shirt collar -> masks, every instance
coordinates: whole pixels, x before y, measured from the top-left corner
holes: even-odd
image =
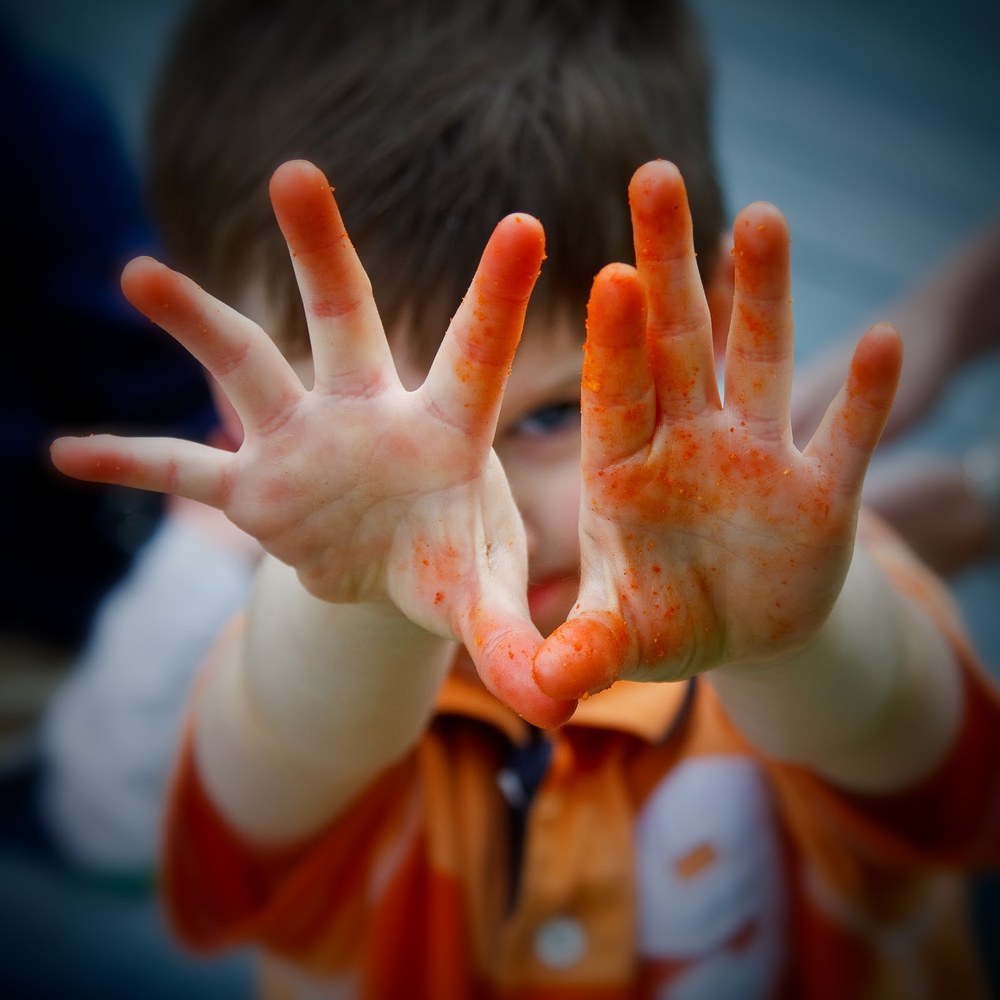
[[[640,738],[650,743],[659,743],[666,737],[675,721],[684,708],[690,692],[691,681],[672,683],[645,683],[618,681],[606,690],[582,700],[566,727],[582,727],[620,731]],[[491,695],[479,681],[462,670],[452,670],[439,695],[437,709],[438,714],[461,715],[487,723],[504,732],[513,743],[520,745],[528,740],[528,726],[522,719]]]

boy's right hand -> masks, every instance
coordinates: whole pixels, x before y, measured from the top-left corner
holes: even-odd
[[[491,443],[506,379],[520,335],[526,305],[545,252],[541,224],[526,215],[504,218],[491,237],[469,292],[452,321],[424,384],[410,393],[399,380],[364,270],[349,240],[326,177],[312,164],[292,161],[277,170],[270,185],[273,207],[290,249],[307,316],[315,370],[315,386],[308,392],[273,342],[259,327],[218,301],[183,276],[150,259],[133,260],[123,275],[123,289],[132,303],[186,347],[218,381],[241,419],[245,437],[236,454],[174,439],[126,439],[105,435],[56,441],[51,452],[57,468],[73,477],[177,494],[218,508],[273,555],[293,567],[311,594],[330,602],[391,602],[424,629],[465,643],[487,688],[535,724],[553,727],[569,717],[576,703],[548,698],[533,683],[531,665],[541,637],[530,621],[526,600],[526,547],[522,523]]]

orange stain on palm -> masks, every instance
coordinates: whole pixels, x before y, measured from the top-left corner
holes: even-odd
[[[453,595],[462,588],[464,577],[460,554],[450,542],[439,546],[422,536],[415,539],[412,546],[411,565],[421,593],[425,594],[428,602],[436,606],[442,605],[450,595]]]
[[[696,525],[708,515],[723,515],[743,509],[748,502],[755,502],[762,517],[768,518],[765,501],[778,487],[788,467],[784,459],[754,443],[744,424],[722,425],[709,430],[702,423],[672,420],[645,451],[586,476],[593,509],[619,520],[655,525],[667,522],[679,527]],[[601,442],[607,444],[624,438],[620,408],[588,405],[587,420]],[[584,385],[599,388],[605,379],[604,352],[592,351],[585,356]],[[690,394],[699,378],[679,365],[682,372],[666,389],[674,399]],[[778,505],[772,520],[779,519]],[[644,411],[637,407],[636,416]]]
[[[671,401],[690,404],[701,384],[700,371],[697,367],[685,366],[673,362],[668,359],[665,365],[666,373],[660,375],[659,381],[664,393],[665,398]]]
[[[717,431],[704,440],[690,430],[678,428],[659,447],[659,453],[652,459],[642,455],[604,469],[586,478],[594,508],[616,518],[639,524],[660,524],[666,521],[680,527],[696,524],[707,515],[721,515],[744,508],[749,501],[766,499],[773,493],[787,472],[787,467],[775,456],[755,446],[742,447],[730,437],[729,429]]]

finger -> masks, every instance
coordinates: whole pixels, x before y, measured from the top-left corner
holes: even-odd
[[[176,339],[213,375],[236,411],[245,430],[261,432],[280,423],[305,392],[303,386],[272,340],[254,323],[211,296],[190,279],[149,258],[137,258],[124,268],[121,281],[123,291],[132,304]]]
[[[645,299],[641,283],[636,270],[622,263],[605,266],[595,279],[588,304],[587,327],[581,394],[583,430],[583,461],[585,469],[599,470],[633,454],[650,441],[656,422],[656,400],[645,335]]]
[[[774,438],[790,435],[790,402],[793,356],[793,330],[790,293],[788,228],[783,216],[773,205],[757,203],[743,210],[734,222],[735,295],[725,363],[725,405],[735,419],[753,428],[755,433]]]
[[[902,342],[897,330],[888,323],[874,325],[861,339],[854,353],[844,385],[832,403],[804,452],[807,457],[818,459],[823,467],[832,471],[834,485],[844,493],[852,495],[860,493],[867,467],[887,420],[897,385],[902,362]]]
[[[534,676],[539,688],[547,695],[556,699],[578,699],[608,688],[628,667],[632,653],[627,630],[621,615],[612,611],[590,611],[581,613],[563,624],[544,641],[535,655]]]
[[[167,438],[122,438],[110,435],[94,435],[80,438],[64,437],[53,442],[50,451],[53,464],[66,475],[79,479],[172,494],[221,508],[227,493],[232,453],[193,442]]]
[[[462,629],[462,638],[483,683],[492,694],[531,724],[544,728],[555,728],[570,719],[576,707],[575,699],[553,698],[539,687],[533,675],[533,660],[541,642],[541,635],[525,616],[494,610],[488,610],[481,604],[473,608]]]
[[[537,278],[544,255],[544,233],[540,223],[532,217],[518,214],[506,217],[497,226],[488,242],[469,290],[450,324],[421,391],[425,396],[427,405],[453,426],[491,442],[506,380],[522,330],[528,300]]]
[[[719,406],[714,366],[711,319],[695,256],[692,224],[684,183],[675,165],[665,161],[654,161],[641,166],[630,181],[629,192],[637,267],[647,293],[648,325],[652,363],[661,409],[668,417],[687,417],[702,412],[707,405]]]
[[[368,278],[347,233],[327,178],[317,167],[305,161],[289,161],[278,168],[270,180],[270,194],[275,214],[287,243],[303,303],[312,349],[317,387],[346,394],[362,394],[392,378],[395,370]]]

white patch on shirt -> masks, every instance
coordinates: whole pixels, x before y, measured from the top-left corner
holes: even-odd
[[[691,758],[672,771],[651,794],[639,815],[636,827],[636,871],[638,902],[638,948],[642,958],[679,964],[657,995],[667,1000],[751,1000],[773,994],[784,962],[785,914],[782,864],[774,816],[764,778],[751,760],[737,756],[721,755]]]

